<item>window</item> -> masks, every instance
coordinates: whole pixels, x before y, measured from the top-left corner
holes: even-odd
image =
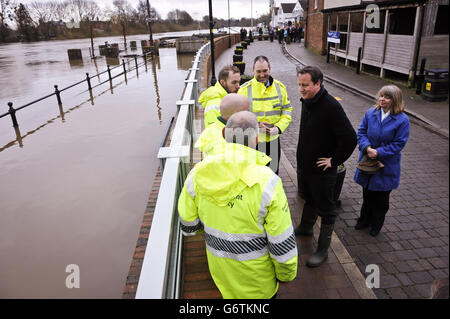
[[[449,33],[449,22],[448,18],[449,12],[449,5],[439,5],[435,24],[434,35],[448,35]]]
[[[358,12],[354,13],[351,13],[351,19],[350,17],[351,23],[351,32],[357,32],[361,33],[363,30],[364,17],[364,13],[362,12]]]
[[[408,7],[410,8],[395,9],[389,10],[389,34],[406,35],[414,35],[414,30],[416,14],[416,7]]]
[[[318,7],[318,0],[314,0],[314,9],[317,9]]]

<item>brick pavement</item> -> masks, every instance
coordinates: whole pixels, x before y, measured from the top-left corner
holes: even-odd
[[[438,278],[448,277],[449,227],[448,229],[449,193],[448,185],[449,173],[448,153],[449,149],[448,139],[432,133],[417,125],[412,124],[409,140],[402,154],[402,173],[400,187],[391,193],[391,207],[387,215],[385,224],[379,236],[375,238],[369,235],[367,230],[357,231],[353,228],[357,219],[362,201],[362,189],[353,180],[358,153],[356,149],[350,159],[346,162],[347,172],[341,196],[342,206],[338,211],[339,216],[334,230],[356,263],[363,275],[368,264],[376,264],[380,267],[381,287],[373,290],[378,298],[429,298],[431,282]],[[250,66],[254,57],[260,54],[266,55],[271,61],[272,75],[286,85],[294,109],[293,122],[282,136],[282,148],[292,166],[296,168],[296,160],[295,156],[300,118],[300,104],[296,81],[295,66],[284,57],[277,43],[261,42],[255,41],[244,53],[244,60],[247,64],[247,74],[251,71]],[[356,130],[365,111],[370,107],[366,101],[332,86],[325,85],[331,94],[342,98],[341,103]]]
[[[291,282],[281,284],[277,295],[277,299],[310,299],[314,298],[327,299],[344,299],[375,298],[374,294],[364,286],[365,281],[355,264],[335,234],[334,233],[328,260],[320,267],[312,269],[306,267],[305,262],[315,250],[320,229],[315,225],[315,238],[297,237],[298,252],[299,260],[297,278]],[[214,299],[221,298],[221,294],[216,287],[210,275],[207,263],[205,242],[203,234],[185,238],[183,257],[184,279],[183,298],[190,299]],[[297,185],[296,172],[283,153],[280,163],[280,170],[279,175],[283,181],[283,185],[288,201],[294,225],[300,223],[300,216],[297,212],[303,207],[303,201],[297,194]],[[203,110],[199,109],[196,113],[196,119],[203,119]],[[218,61],[219,65],[229,58],[225,53]],[[199,152],[195,151],[194,157],[200,160]],[[199,121],[196,126],[203,125],[203,121]]]

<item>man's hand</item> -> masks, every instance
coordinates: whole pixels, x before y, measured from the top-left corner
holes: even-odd
[[[329,168],[332,167],[331,163],[331,159],[333,158],[329,157],[331,158],[318,158],[318,161],[316,163],[318,167],[324,167],[323,170],[324,171]]]
[[[272,136],[272,135],[276,135],[280,134],[279,129],[279,128],[275,126],[271,128],[266,128],[266,134],[268,134]]]
[[[366,151],[367,151],[367,153],[368,157],[372,159],[376,159],[378,157],[378,153],[377,150],[370,147],[368,147]]]
[[[262,130],[262,131],[269,135],[276,135],[280,134],[280,131],[278,127],[274,126],[274,125],[267,122],[259,122],[259,127],[264,130]]]

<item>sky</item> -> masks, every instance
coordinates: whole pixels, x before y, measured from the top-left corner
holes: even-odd
[[[150,0],[150,6],[155,8],[164,20],[168,12],[177,9],[186,11],[196,20],[201,20],[203,16],[208,15],[208,0]],[[229,0],[230,6],[230,16],[234,18],[251,17],[251,2],[253,5],[253,19],[269,12],[269,0]],[[213,16],[219,18],[228,19],[228,0],[212,0]],[[113,0],[93,0],[101,7],[112,7]],[[137,7],[139,0],[127,0],[133,7]],[[35,1],[46,1],[44,0],[15,0],[26,4]],[[284,2],[294,2],[289,0]]]
[[[195,20],[203,19],[202,17],[209,14],[208,0],[149,0],[150,6],[155,8],[162,18],[166,18],[169,11],[176,9],[187,11]],[[233,18],[251,17],[251,0],[230,0],[230,16]],[[228,19],[228,0],[212,0],[213,17]],[[253,4],[253,17],[269,12],[269,0],[252,0]],[[102,3],[112,5],[113,0],[96,0],[98,4]],[[128,0],[133,6],[137,6],[138,0]]]

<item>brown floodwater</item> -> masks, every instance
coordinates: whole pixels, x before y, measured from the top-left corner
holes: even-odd
[[[120,298],[130,265],[147,200],[159,162],[156,156],[168,124],[176,111],[176,101],[180,99],[188,69],[193,61],[193,55],[177,56],[175,48],[160,49],[160,57],[139,68],[139,74],[134,71],[113,80],[112,87],[107,83],[93,89],[91,98],[85,82],[61,94],[62,107],[58,107],[55,95],[16,113],[20,129],[14,130],[9,116],[0,119],[0,298]],[[107,61],[103,58],[91,60],[89,56],[90,39],[0,45],[0,115],[8,110],[7,103],[12,101],[15,108],[53,92],[55,83],[62,88],[85,78],[85,73],[94,74],[105,70]],[[66,272],[66,267],[72,264],[79,266],[79,288],[67,289],[66,280],[71,273]],[[70,65],[67,56],[67,49],[83,47],[83,64]],[[122,42],[121,37],[96,39],[95,44]],[[107,79],[106,75],[91,80],[93,86]],[[131,40],[147,39],[146,35],[127,37]]]

